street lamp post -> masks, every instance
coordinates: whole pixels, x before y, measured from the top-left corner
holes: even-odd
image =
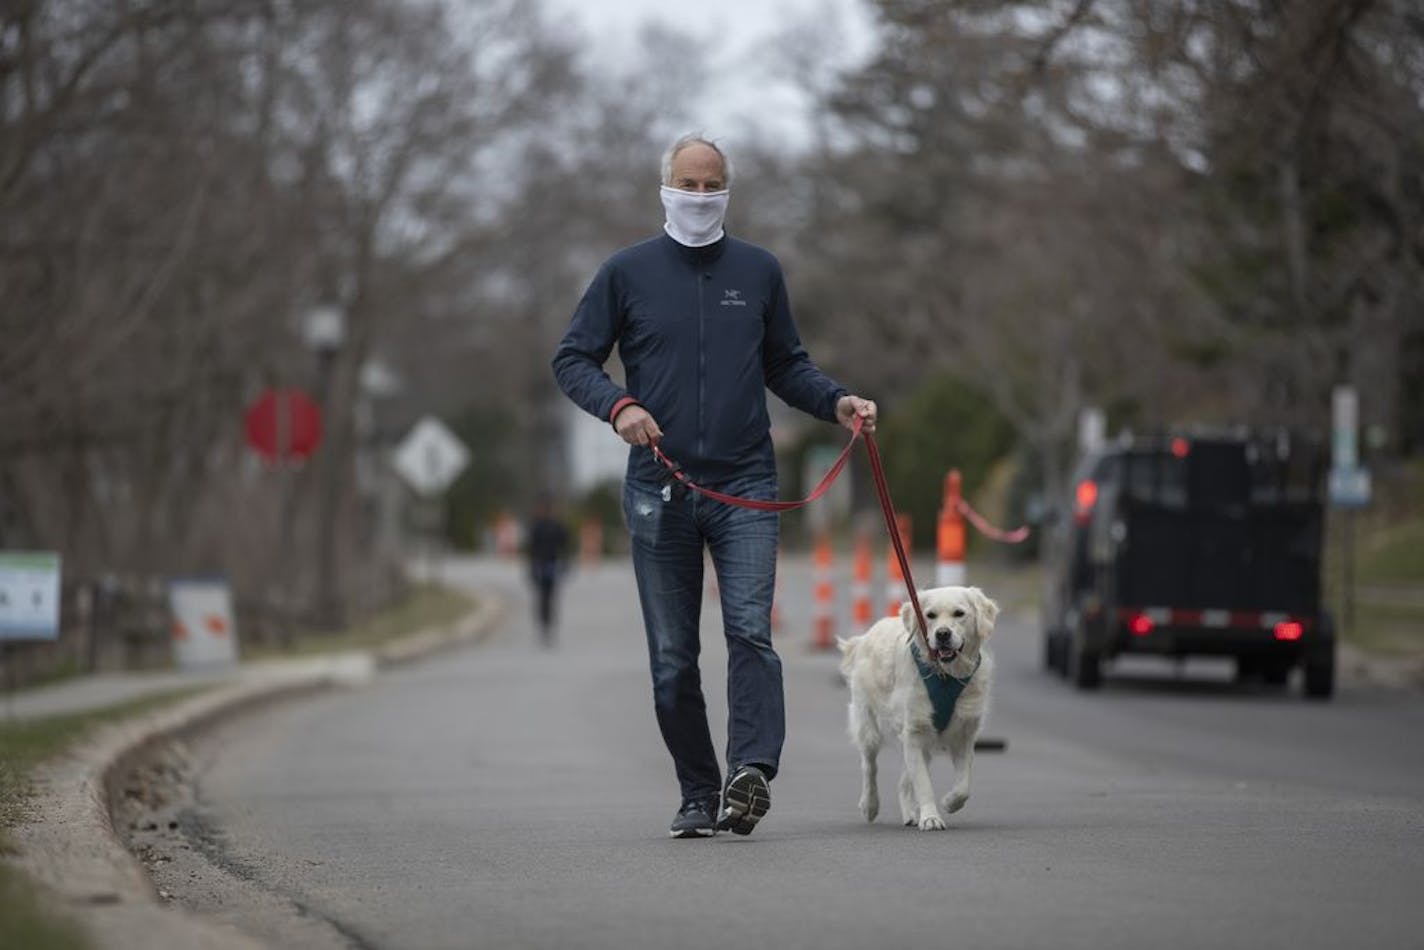
[[[306,314],[304,330],[307,345],[316,354],[318,363],[318,392],[328,424],[328,436],[321,456],[320,483],[321,497],[318,502],[316,613],[318,626],[334,630],[342,622],[336,579],[336,518],[338,506],[335,496],[340,487],[341,441],[338,436],[337,413],[334,404],[334,365],[346,338],[346,314],[340,307],[328,303],[313,307]]]

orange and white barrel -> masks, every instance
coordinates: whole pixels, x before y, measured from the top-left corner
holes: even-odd
[[[853,559],[853,574],[851,588],[853,626],[862,630],[869,626],[874,616],[872,601],[872,547],[869,535],[863,532],[856,536]]]
[[[897,616],[904,601],[908,599],[905,579],[895,552],[893,541],[888,548],[885,593],[887,601],[886,616]],[[902,547],[907,558],[911,557],[911,546],[912,524],[909,514],[896,514],[896,522]]]
[[[943,503],[939,515],[937,529],[937,559],[936,586],[958,586],[966,583],[965,556],[965,523],[961,508],[961,475],[957,469],[951,469],[945,477]]]
[[[834,588],[832,576],[833,554],[829,536],[822,534],[816,541],[813,557],[813,649],[831,649],[834,644]]]

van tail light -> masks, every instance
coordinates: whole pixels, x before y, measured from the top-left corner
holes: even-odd
[[[1155,624],[1151,617],[1143,613],[1137,613],[1130,618],[1128,625],[1130,633],[1135,636],[1147,636],[1154,628]]]
[[[1276,640],[1290,642],[1299,641],[1303,635],[1303,625],[1296,621],[1286,621],[1278,623],[1274,626],[1274,636]]]
[[[1183,459],[1187,457],[1190,452],[1190,444],[1188,440],[1180,437],[1176,437],[1171,440],[1170,449],[1173,456],[1179,459]]]
[[[1077,522],[1081,524],[1086,523],[1089,519],[1098,497],[1098,487],[1095,481],[1088,479],[1079,483],[1076,489],[1074,517]]]

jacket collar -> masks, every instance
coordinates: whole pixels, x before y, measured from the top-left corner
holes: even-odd
[[[661,238],[669,248],[682,260],[694,267],[714,263],[721,257],[729,241],[729,237],[724,231],[723,237],[711,244],[700,247],[689,247],[680,243],[664,231]]]

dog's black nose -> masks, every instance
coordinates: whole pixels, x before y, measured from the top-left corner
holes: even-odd
[[[941,643],[949,643],[953,633],[947,629],[940,629],[935,632],[936,640]]]

